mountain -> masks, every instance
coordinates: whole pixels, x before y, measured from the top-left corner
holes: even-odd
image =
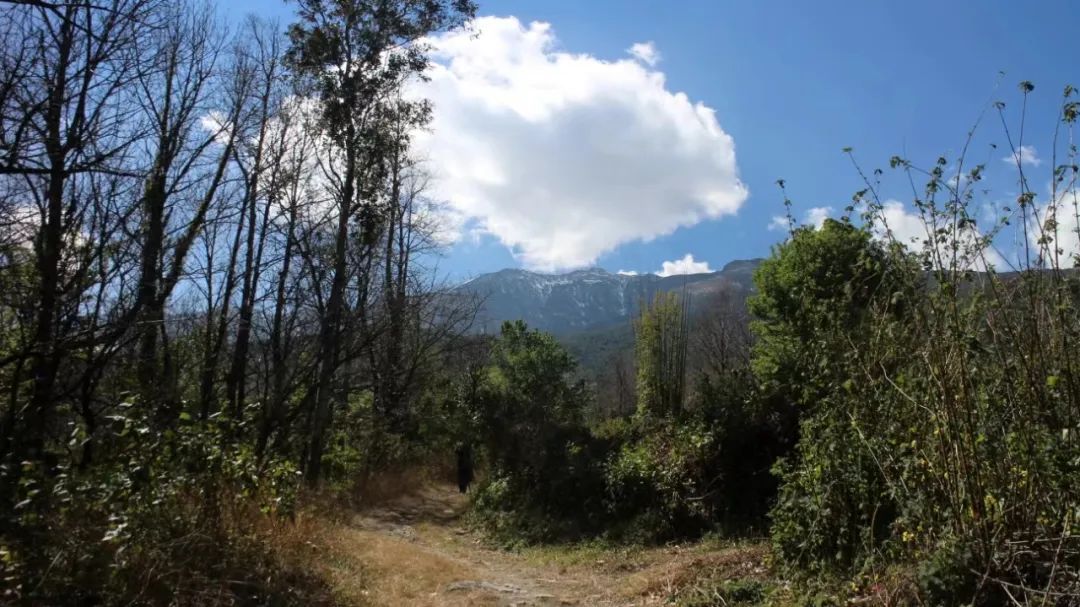
[[[688,294],[692,302],[707,300],[709,295],[725,289],[733,290],[744,297],[752,291],[752,276],[761,259],[732,261],[718,272],[662,277],[651,274],[637,275],[613,274],[597,267],[561,274],[546,274],[517,269],[508,269],[479,276],[457,288],[461,293],[478,297],[483,303],[475,325],[477,332],[496,333],[503,321],[522,319],[531,327],[561,335],[590,331],[627,323],[636,313],[641,302],[651,300],[657,292],[679,291]]]

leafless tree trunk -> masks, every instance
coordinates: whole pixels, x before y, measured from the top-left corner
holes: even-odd
[[[293,259],[296,254],[297,229],[301,205],[305,203],[310,177],[308,155],[311,151],[311,138],[307,135],[302,110],[297,107],[285,107],[278,117],[277,152],[275,158],[270,195],[267,201],[268,213],[272,204],[280,205],[284,220],[279,269],[274,287],[274,300],[268,339],[269,360],[267,384],[268,394],[260,422],[256,442],[256,453],[260,458],[264,455],[271,436],[282,423],[288,396],[289,358],[290,350],[286,324],[290,313],[289,295],[291,288]]]
[[[229,108],[224,115],[212,116],[208,102],[214,91],[214,77],[222,47],[222,38],[216,30],[211,10],[192,11],[181,3],[172,6],[167,30],[154,54],[156,69],[140,78],[143,106],[150,119],[156,138],[152,167],[146,179],[140,204],[142,212],[138,331],[139,339],[137,373],[144,400],[162,405],[162,417],[169,418],[175,407],[170,403],[161,380],[174,375],[161,354],[158,339],[164,334],[165,309],[169,296],[184,273],[187,254],[202,229],[208,212],[224,179],[240,133],[241,119],[252,81],[252,67],[237,57],[228,84],[222,87]],[[182,213],[178,203],[179,193],[199,171],[215,144],[220,148],[215,162],[199,176],[203,189],[194,196],[183,228],[172,225],[174,216]],[[180,233],[172,247],[168,247],[167,235],[176,230]]]
[[[101,3],[80,1],[3,10],[7,21],[3,43],[4,76],[0,78],[0,99],[4,112],[0,120],[0,136],[6,151],[0,162],[0,176],[9,176],[3,188],[20,192],[6,204],[17,205],[30,201],[35,208],[8,208],[9,212],[27,219],[21,223],[20,233],[31,232],[36,282],[35,309],[29,347],[16,358],[28,357],[32,386],[29,406],[23,413],[20,424],[12,412],[0,442],[4,454],[10,450],[15,437],[24,453],[38,457],[56,405],[58,371],[70,345],[65,325],[75,311],[72,306],[85,291],[87,264],[101,257],[100,247],[85,245],[90,254],[79,255],[76,246],[95,179],[125,173],[124,154],[136,137],[125,127],[124,88],[138,63],[130,51],[142,40],[133,23],[144,18],[151,3],[147,0],[113,0]]]
[[[245,194],[244,209],[247,213],[248,232],[242,282],[241,303],[231,365],[226,380],[226,391],[233,416],[239,419],[246,395],[246,376],[252,325],[267,233],[273,205],[275,188],[272,182],[267,190],[260,225],[256,232],[257,199],[262,192],[261,180],[264,170],[264,159],[270,122],[280,101],[280,72],[281,54],[278,35],[272,26],[250,20],[245,29],[250,33],[256,48],[252,62],[259,67],[259,88],[254,115],[257,133],[250,157],[250,168],[245,167],[243,162],[238,162],[244,174]]]

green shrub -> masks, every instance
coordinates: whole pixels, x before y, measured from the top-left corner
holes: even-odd
[[[975,560],[970,547],[959,541],[954,541],[945,544],[924,557],[917,569],[917,584],[930,607],[945,607],[971,604],[977,592],[979,576],[973,572]]]
[[[606,469],[606,480],[610,497],[610,508],[616,520],[629,522],[621,532],[636,540],[657,541],[682,536],[699,534],[711,526],[715,519],[720,471],[714,466],[718,448],[716,434],[703,423],[690,421],[679,422],[642,420],[639,426],[625,438],[621,447],[610,460]]]
[[[1070,604],[1080,597],[1080,473],[1080,362],[1075,337],[1080,334],[1080,282],[1074,268],[1079,258],[1069,250],[1078,233],[1063,223],[1078,216],[1076,147],[1070,145],[1050,179],[1052,194],[1045,201],[1022,174],[1015,209],[1005,209],[992,225],[979,227],[981,164],[962,175],[948,175],[948,167],[965,165],[965,159],[940,158],[927,170],[896,156],[890,163],[913,184],[925,180],[912,205],[924,226],[925,240],[897,242],[888,222],[891,206],[880,201],[879,182],[868,179],[847,212],[862,212],[862,229],[828,222],[819,230],[799,229],[758,272],[760,295],[751,302],[759,317],[755,371],[774,388],[792,397],[803,409],[798,449],[778,470],[783,485],[773,516],[772,540],[779,563],[804,576],[846,575],[895,563],[918,564],[921,597],[931,604]],[[992,265],[1004,263],[991,246],[1000,230],[1014,230],[1017,272],[998,274]],[[1066,87],[1060,130],[1071,132],[1077,117],[1074,88]],[[872,253],[853,259],[839,243],[859,244]],[[1008,129],[1004,103],[997,105],[1002,124]],[[1035,89],[1027,82],[1020,84],[1025,99]],[[863,270],[881,269],[872,281]]]
[[[774,585],[765,581],[754,579],[723,579],[705,578],[686,588],[680,590],[675,598],[675,604],[679,607],[750,607],[770,604],[769,598],[776,592]]]
[[[850,575],[869,563],[885,540],[890,537],[890,525],[896,516],[894,504],[873,460],[848,434],[846,422],[829,418],[824,412],[802,422],[801,442],[792,458],[779,461],[774,470],[781,484],[777,501],[770,514],[771,524],[770,532],[773,549],[779,563],[789,571],[805,576]]]
[[[869,230],[829,219],[820,229],[800,228],[759,267],[754,279],[759,291],[750,301],[757,341],[752,358],[756,377],[762,382],[766,400],[782,411],[798,411],[798,447],[774,468],[781,487],[771,514],[771,535],[778,562],[789,570],[815,576],[853,572],[870,560],[886,538],[896,511],[873,454],[866,450],[865,440],[877,438],[873,431],[858,435],[854,429],[862,420],[880,421],[885,407],[856,388],[854,380],[864,373],[856,356],[851,355],[851,346],[880,338],[870,331],[873,320],[888,323],[902,316],[907,298],[903,280],[904,258],[891,259],[886,249],[874,241]],[[891,360],[884,356],[876,362],[885,367]]]
[[[609,448],[608,442],[594,437],[584,424],[582,413],[589,399],[584,385],[574,380],[575,362],[550,335],[528,329],[522,322],[504,324],[501,337],[494,344],[489,362],[480,375],[478,385],[465,405],[473,421],[473,440],[479,443],[490,468],[490,481],[478,491],[475,503],[479,518],[502,536],[516,525],[528,541],[564,539],[598,531],[604,519],[604,482],[602,466]]]
[[[111,426],[99,463],[85,470],[63,466],[53,470],[27,466],[19,477],[19,501],[6,519],[0,550],[4,563],[4,598],[40,603],[103,602],[107,604],[164,603],[175,598],[180,604],[200,602],[196,596],[185,598],[185,593],[216,588],[224,601],[288,591],[272,584],[280,581],[273,558],[262,548],[261,521],[291,516],[296,502],[299,477],[295,467],[281,460],[257,461],[249,447],[233,447],[226,437],[236,429],[215,420],[197,423],[185,417],[173,430],[153,432],[143,408],[126,403],[109,419]]]
[[[798,411],[790,402],[759,390],[747,369],[740,369],[721,375],[706,375],[699,379],[694,400],[694,413],[716,436],[714,443],[716,451],[712,457],[712,474],[719,478],[713,493],[716,499],[716,524],[728,534],[761,534],[767,524],[767,513],[775,502],[778,489],[778,479],[771,471],[777,459],[790,454],[796,443],[798,431]]]

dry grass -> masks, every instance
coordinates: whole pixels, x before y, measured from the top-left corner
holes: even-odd
[[[468,502],[450,486],[429,484],[413,492],[382,492],[377,500],[368,492],[368,506],[357,510],[338,508],[324,502],[299,514],[293,522],[275,522],[273,550],[284,570],[304,571],[332,589],[326,599],[311,604],[446,607],[517,605],[643,606],[667,604],[680,588],[708,579],[765,579],[765,547],[758,544],[736,545],[709,543],[647,548],[620,547],[594,543],[533,548],[514,553],[492,548],[459,522]]]
[[[352,558],[351,547],[340,541],[342,529],[339,524],[311,510],[303,510],[290,520],[265,518],[260,533],[267,550],[277,565],[277,569],[287,578],[278,583],[302,583],[303,587],[293,590],[302,594],[298,603],[313,605],[364,605],[361,599],[368,580],[360,562]]]
[[[352,494],[353,500],[358,506],[365,507],[375,506],[400,499],[401,497],[414,494],[426,487],[446,485],[456,482],[456,470],[449,462],[445,465],[413,466],[402,469],[383,471],[366,475],[354,486]]]
[[[522,553],[529,563],[539,567],[554,567],[561,578],[572,581],[578,588],[592,588],[595,595],[614,605],[656,605],[669,604],[669,599],[681,588],[695,584],[704,579],[766,579],[767,571],[764,561],[768,549],[760,544],[717,544],[709,541],[678,546],[650,547],[621,547],[598,543],[532,548]]]
[[[629,581],[629,589],[635,596],[666,598],[675,594],[682,588],[693,585],[703,578],[735,580],[740,579],[752,579],[763,580],[768,576],[764,561],[767,551],[763,545],[747,545],[726,548],[713,552],[705,552],[695,547],[659,551],[652,556],[652,563],[631,575]]]
[[[445,587],[458,580],[480,579],[480,574],[465,562],[424,546],[411,530],[427,526],[425,534],[437,535],[444,526],[457,519],[466,505],[464,498],[452,496],[447,492],[407,492],[401,488],[430,486],[430,471],[413,471],[381,475],[365,484],[365,490],[346,497],[312,494],[305,496],[306,507],[291,521],[277,521],[265,534],[273,539],[271,549],[286,569],[308,572],[332,589],[332,604],[372,606],[409,605],[496,605],[495,596],[489,601],[467,593],[457,596],[445,594]]]
[[[411,605],[424,606],[488,604],[488,601],[477,602],[475,596],[456,595],[446,592],[446,588],[454,582],[481,579],[480,572],[470,564],[409,541],[386,536],[378,532],[351,529],[342,534],[337,541],[340,546],[349,548],[352,558],[362,563],[369,576],[361,591],[361,598],[372,605]],[[495,604],[495,597],[491,597],[490,604]]]

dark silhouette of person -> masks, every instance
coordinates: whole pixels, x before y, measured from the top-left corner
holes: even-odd
[[[470,444],[460,444],[456,450],[457,462],[457,474],[458,486],[461,493],[466,493],[469,486],[473,480],[473,463],[472,450]]]

